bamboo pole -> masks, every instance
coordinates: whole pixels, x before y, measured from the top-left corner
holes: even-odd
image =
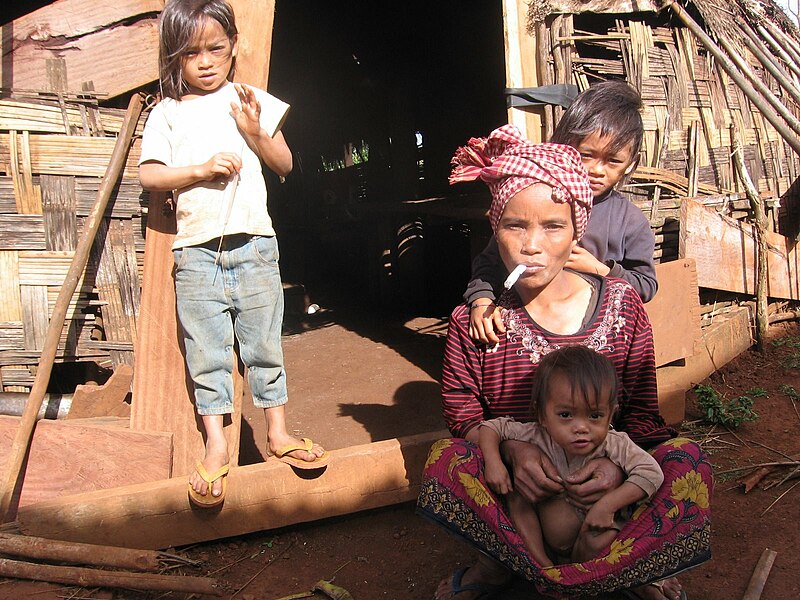
[[[765,584],[770,572],[777,554],[777,552],[765,547],[749,582],[742,600],[758,600],[761,598]]]
[[[693,19],[682,6],[673,2],[670,7],[674,13],[679,19],[698,39],[701,43],[715,58],[720,66],[734,81],[753,104],[773,126],[796,153],[800,154],[800,137],[788,129],[785,122],[779,119],[761,97],[757,95],[742,75],[714,42]]]
[[[757,57],[759,61],[779,83],[782,87],[792,98],[796,104],[800,105],[800,91],[795,81],[792,81],[788,74],[782,66],[769,55],[764,44],[755,34],[750,26],[746,22],[739,27],[744,31],[745,35],[742,39],[753,54]]]
[[[4,559],[0,559],[0,576],[39,581],[43,581],[83,587],[104,587],[151,591],[178,592],[219,596],[221,592],[216,586],[216,580],[204,577],[186,576],[173,576],[144,573],[133,573],[118,571],[105,571],[86,568],[49,565]]]
[[[800,46],[796,40],[788,35],[782,30],[768,20],[763,20],[761,24],[758,25],[759,29],[768,29],[771,31],[771,35],[776,39],[777,43],[781,44],[794,59],[795,64],[800,64]]]
[[[767,43],[775,54],[785,61],[787,67],[797,76],[800,77],[800,68],[798,66],[796,57],[790,55],[775,39],[770,32],[766,30],[763,26],[757,24],[756,28],[759,33]]]
[[[29,447],[39,410],[46,392],[70,300],[85,269],[93,242],[116,182],[124,165],[133,134],[143,105],[141,96],[135,93],[130,99],[124,122],[99,189],[95,203],[87,219],[68,272],[62,285],[50,320],[34,383],[11,448],[0,499],[0,522],[5,522],[9,514],[13,493],[19,478],[24,458]]]
[[[755,292],[756,296],[756,346],[758,351],[763,353],[769,325],[768,314],[767,275],[767,267],[769,252],[766,233],[767,229],[763,202],[748,172],[744,162],[743,149],[735,122],[731,122],[731,128],[732,158],[738,175],[742,182],[751,205],[753,213],[753,231],[756,238],[757,246],[756,260],[757,272]]]
[[[728,40],[723,36],[719,36],[719,41],[721,46],[739,69],[751,82],[754,87],[759,91],[762,96],[784,119],[795,132],[800,136],[800,122],[794,115],[772,92],[764,83],[761,79],[754,74],[746,62]]]
[[[68,563],[142,571],[158,572],[160,568],[160,552],[149,550],[136,550],[111,546],[60,541],[38,537],[0,533],[0,553],[29,559],[59,561]]]

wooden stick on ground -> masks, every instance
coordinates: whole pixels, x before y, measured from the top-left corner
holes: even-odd
[[[0,559],[0,576],[88,587],[105,587],[137,590],[170,591],[220,596],[221,592],[216,587],[216,580],[204,577],[186,576],[173,576],[144,573],[132,573],[120,571],[105,571],[94,569],[76,567],[48,565],[4,559]]]
[[[764,586],[768,577],[777,553],[769,548],[765,548],[758,562],[749,582],[742,600],[760,600]]]
[[[55,561],[86,565],[144,571],[156,572],[160,571],[159,552],[150,550],[135,550],[110,546],[59,541],[38,537],[0,533],[0,553],[30,559]]]
[[[37,416],[48,385],[70,299],[86,266],[93,241],[99,227],[113,189],[124,165],[136,124],[142,109],[142,97],[135,93],[130,99],[124,123],[116,142],[109,164],[99,188],[96,201],[88,217],[69,269],[59,293],[49,324],[34,383],[10,452],[6,475],[0,482],[0,523],[7,520],[14,490],[21,472],[22,464],[30,443]]]

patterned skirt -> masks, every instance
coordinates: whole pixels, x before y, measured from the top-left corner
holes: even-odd
[[[477,446],[462,439],[447,439],[436,442],[431,449],[425,467],[417,509],[420,514],[431,519],[534,584],[539,593],[556,598],[594,597],[641,585],[673,575],[710,559],[710,501],[713,485],[711,466],[701,448],[690,439],[676,438],[657,446],[652,452],[664,472],[664,483],[651,500],[641,504],[610,546],[593,560],[584,563],[564,564],[542,569],[529,556],[506,511],[504,503],[495,496],[483,479],[483,458]]]

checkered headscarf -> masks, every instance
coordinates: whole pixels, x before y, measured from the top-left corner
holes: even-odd
[[[488,185],[493,198],[489,213],[489,217],[493,230],[497,230],[499,221],[507,203],[513,196],[529,186],[540,182],[552,187],[552,201],[570,203],[576,239],[580,240],[585,231],[592,205],[593,195],[590,187],[587,173],[577,150],[570,146],[559,144],[535,144],[524,138],[514,125],[505,125],[491,132],[488,138],[471,138],[467,145],[459,148],[451,161],[454,166],[449,179],[450,184],[480,179]]]

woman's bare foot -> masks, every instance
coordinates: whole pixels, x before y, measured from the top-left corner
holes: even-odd
[[[470,567],[465,572],[458,571],[451,576],[442,580],[437,588],[435,595],[435,600],[473,600],[481,597],[493,587],[504,586],[510,582],[512,578],[510,572],[500,565],[480,557],[478,562]],[[460,582],[454,580],[461,574]],[[469,589],[474,585],[476,589]]]
[[[677,578],[673,577],[639,587],[632,590],[634,594],[642,600],[680,600],[684,597],[681,585]]]

